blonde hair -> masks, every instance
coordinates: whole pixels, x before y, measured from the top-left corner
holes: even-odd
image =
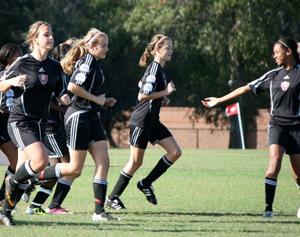
[[[101,38],[103,37],[107,37],[107,34],[95,28],[91,28],[83,38],[75,42],[74,46],[69,50],[65,56],[61,61],[61,64],[64,71],[67,75],[71,75],[73,73],[76,62],[81,57],[88,52],[89,47],[93,46],[99,43]]]
[[[32,52],[33,48],[33,44],[35,37],[36,39],[39,33],[39,29],[43,26],[48,26],[50,29],[51,27],[50,23],[43,21],[38,21],[34,23],[29,27],[29,29],[27,33],[25,44],[29,45],[29,48]]]
[[[139,61],[139,66],[144,67],[146,67],[148,64],[151,57],[152,59],[155,55],[154,54],[154,50],[158,48],[160,48],[164,45],[166,41],[170,40],[170,38],[162,34],[157,34],[153,36],[150,42],[145,49]]]

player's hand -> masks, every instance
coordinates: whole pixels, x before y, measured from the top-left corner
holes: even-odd
[[[71,100],[68,94],[64,94],[60,97],[60,101],[62,105],[70,105],[71,101]]]
[[[98,96],[96,96],[96,98],[95,103],[100,105],[103,106],[105,104],[106,100],[106,94],[102,94]]]
[[[162,100],[163,105],[168,106],[170,103],[170,99],[166,97],[163,97],[163,102]]]
[[[218,99],[220,98],[214,97],[209,97],[207,98],[206,98],[200,102],[204,105],[202,106],[204,106],[208,108],[210,108],[215,106],[219,103]]]
[[[16,87],[23,87],[27,79],[27,75],[25,74],[21,75],[15,77],[11,79],[12,81],[12,85]]]
[[[172,80],[171,82],[169,82],[166,89],[165,88],[167,95],[168,95],[172,94],[175,90],[176,91],[175,85],[174,84]]]
[[[117,101],[115,98],[111,97],[107,98],[106,97],[105,105],[110,107],[114,106]]]

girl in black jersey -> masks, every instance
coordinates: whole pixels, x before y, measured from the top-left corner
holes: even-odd
[[[91,155],[95,163],[95,171],[93,181],[93,187],[95,202],[95,210],[92,217],[93,222],[110,221],[115,221],[119,219],[105,212],[104,205],[107,187],[107,177],[109,166],[109,162],[107,142],[105,133],[101,125],[100,112],[101,107],[105,105],[112,106],[117,102],[114,98],[106,98],[103,89],[104,78],[100,59],[101,60],[105,58],[108,51],[108,36],[97,29],[93,28],[88,31],[85,37],[78,42],[67,54],[62,61],[63,68],[66,74],[72,75],[68,86],[68,90],[73,93],[72,102],[65,115],[65,122],[67,141],[70,153],[70,163],[61,163],[46,169],[43,176],[45,179],[49,179],[63,176],[75,175],[79,176],[83,168],[86,156],[88,151]]]
[[[75,178],[74,176],[66,176],[68,177],[63,177],[58,180],[51,180],[46,182],[42,182],[37,192],[30,205],[26,210],[26,214],[33,214],[42,215],[46,213],[54,215],[71,214],[73,213],[60,206],[66,197],[70,190],[72,183]],[[68,148],[66,144],[66,138],[64,128],[64,120],[63,118],[67,108],[66,106],[59,104],[54,94],[49,105],[49,116],[46,124],[45,135],[43,143],[47,149],[49,156],[49,164],[52,165],[62,162],[68,163],[70,161]],[[71,38],[55,47],[53,51],[53,58],[59,61],[65,56],[67,52],[74,44],[76,38]],[[25,202],[29,202],[29,197],[34,188],[34,180],[30,180],[30,184],[26,191],[22,196],[22,198]],[[50,195],[56,183],[56,186],[52,201],[45,211],[42,206]],[[63,76],[64,86],[66,88],[70,78],[64,74]]]
[[[53,91],[62,104],[68,104],[70,101],[69,95],[63,93],[62,70],[59,63],[48,57],[48,52],[52,49],[54,41],[51,27],[49,23],[39,21],[30,26],[27,37],[27,42],[30,47],[31,53],[27,54],[20,58],[11,66],[6,75],[6,80],[23,74],[28,76],[22,87],[17,87],[12,83],[7,80],[7,89],[11,88],[14,93],[13,105],[8,122],[8,129],[11,139],[18,148],[18,164],[16,173],[12,176],[7,178],[6,183],[5,204],[0,216],[1,223],[8,226],[15,224],[11,217],[11,211],[15,206],[27,185],[27,180],[34,176],[45,168],[48,163],[48,155],[42,141],[44,136],[45,129],[45,125],[48,115],[48,108]]]
[[[7,130],[7,124],[9,115],[9,111],[12,105],[13,95],[13,90],[9,90],[4,92],[0,92],[0,147],[1,151],[5,154],[9,161],[9,165],[5,174],[4,179],[8,176],[14,174],[17,163],[17,147],[12,143]],[[11,43],[7,43],[1,47],[0,52],[0,80],[5,80],[5,73],[13,62],[20,56],[23,55],[22,51],[20,47],[16,45]],[[5,179],[3,182],[0,191],[0,205],[3,206],[5,197]],[[19,80],[20,76],[16,79]],[[1,85],[0,89],[1,91]]]
[[[270,92],[271,104],[271,115],[268,132],[269,144],[269,164],[266,172],[265,185],[265,209],[263,216],[269,218],[273,217],[273,211],[272,207],[277,183],[277,179],[279,174],[284,153],[290,156],[291,169],[299,189],[300,187],[300,108],[299,104],[300,92],[300,62],[297,50],[297,43],[293,40],[289,38],[281,38],[273,45],[273,57],[276,63],[279,67],[268,72],[259,78],[242,87],[238,88],[230,93],[220,98],[214,97],[209,97],[202,101],[203,105],[210,108],[219,104],[237,97],[251,91],[256,94],[266,90]],[[298,211],[298,217],[300,217],[300,211]]]
[[[153,191],[152,183],[160,177],[181,155],[181,150],[174,138],[167,128],[160,122],[159,117],[160,108],[163,102],[168,102],[167,96],[173,93],[175,89],[173,82],[167,82],[166,76],[164,70],[165,63],[170,61],[173,52],[171,39],[164,35],[156,34],[146,48],[140,60],[139,65],[143,67],[148,66],[144,75],[139,84],[140,90],[138,96],[137,104],[130,120],[130,159],[121,172],[118,180],[112,192],[108,197],[107,202],[107,206],[116,209],[124,209],[125,207],[119,197],[123,192],[134,174],[142,164],[144,155],[148,142],[157,143],[165,149],[167,153],[162,157],[150,173],[143,179],[137,183],[137,187],[146,197],[149,202],[156,205],[157,201]],[[153,57],[153,61],[148,65],[148,61]]]

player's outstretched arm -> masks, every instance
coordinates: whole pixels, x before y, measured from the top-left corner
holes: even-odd
[[[245,85],[245,86],[240,87],[229,93],[221,97],[208,97],[201,101],[201,102],[205,107],[210,108],[222,103],[230,100],[240,96],[249,92],[251,89],[249,85]]]

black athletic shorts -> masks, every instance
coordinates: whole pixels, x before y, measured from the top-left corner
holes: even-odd
[[[270,124],[268,129],[268,133],[269,145],[276,144],[280,145],[285,148],[285,152],[290,155],[295,154],[300,154],[300,125],[286,126],[281,126]]]
[[[10,136],[9,136],[7,127],[8,125],[8,121],[9,113],[5,113],[5,114],[0,113],[0,145],[4,144],[10,141],[11,141]]]
[[[45,126],[46,122],[43,120],[39,120],[31,118],[26,118],[26,119],[18,121],[9,121],[8,124],[8,132],[10,137],[12,141],[18,148],[22,150],[29,145],[36,142],[43,142],[45,131]]]
[[[68,148],[66,144],[66,137],[63,124],[56,124],[59,122],[53,123],[49,123],[49,121],[46,125],[46,130],[44,140],[44,144],[47,149],[49,156],[49,158],[60,158],[66,156],[70,155],[69,154]]]
[[[130,127],[130,140],[129,142],[132,146],[143,149],[146,149],[148,142],[152,143],[152,145],[153,145],[159,141],[172,136],[171,132],[160,122],[158,121],[151,125],[146,126],[142,128],[132,125]]]
[[[106,140],[106,135],[101,123],[100,119],[97,113],[95,112],[83,110],[77,111],[69,107],[65,115],[65,128],[66,132],[67,144],[70,149],[77,150],[87,150],[90,144],[94,142],[99,141]]]

